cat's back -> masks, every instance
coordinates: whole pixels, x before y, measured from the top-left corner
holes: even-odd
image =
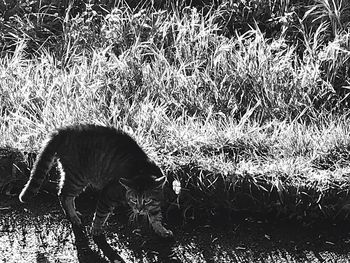
[[[78,125],[72,125],[57,129],[54,133],[57,135],[66,139],[73,139],[79,141],[84,141],[88,142],[88,140],[95,139],[99,139],[103,138],[111,141],[116,140],[121,140],[130,142],[134,140],[131,137],[121,130],[115,129],[114,127],[110,127],[90,124],[80,124]]]
[[[62,138],[62,151],[66,152],[70,150],[79,151],[94,152],[96,153],[101,151],[105,153],[114,149],[122,150],[126,152],[130,152],[143,158],[145,154],[141,148],[136,142],[133,138],[123,131],[115,128],[111,127],[89,124],[80,124],[78,125],[73,125],[64,127],[57,130],[56,134]]]
[[[72,125],[61,127],[63,128],[59,128],[54,132],[60,135],[71,136],[88,137],[95,136],[93,137],[100,136],[115,136],[125,134],[125,133],[120,130],[116,129],[113,127],[103,126],[91,124],[75,124],[77,125]]]
[[[132,137],[121,130],[116,129],[112,127],[108,127],[95,125],[75,125],[59,129],[57,135],[65,138],[58,151],[57,155],[64,170],[70,171],[69,177],[80,174],[84,180],[96,188],[101,189],[112,180],[114,180],[116,175],[122,174],[126,175],[132,172],[135,168],[139,160],[144,160],[148,158],[145,153]]]

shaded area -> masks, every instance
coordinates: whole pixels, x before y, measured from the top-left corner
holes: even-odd
[[[171,240],[164,240],[156,236],[141,219],[139,224],[128,224],[125,208],[119,207],[109,220],[106,232],[107,241],[112,249],[126,262],[299,262],[321,262],[325,261],[348,262],[350,258],[350,243],[349,226],[346,222],[335,224],[324,223],[311,226],[288,222],[280,222],[254,219],[243,216],[237,216],[229,222],[222,217],[218,217],[209,221],[180,222],[178,216],[169,214],[167,221],[171,229],[174,230],[175,238]],[[79,234],[79,230],[74,229],[75,237],[70,225],[63,215],[55,197],[45,194],[41,194],[31,203],[27,205],[20,204],[17,198],[0,196],[0,262],[109,262],[90,237]],[[78,209],[85,215],[83,219],[84,225],[88,226],[92,217],[94,201],[93,197],[85,194],[77,202]]]
[[[337,172],[331,171],[336,159],[338,167],[343,160],[342,166],[346,167],[349,156],[345,154],[346,150],[339,150],[325,154],[321,159],[315,159],[313,166],[320,167],[300,170],[296,177],[275,168],[269,168],[272,163],[262,163],[256,166],[252,163],[250,169],[246,170],[246,167],[238,162],[235,169],[226,173],[210,168],[199,161],[184,162],[178,161],[182,158],[179,152],[173,152],[176,165],[169,170],[166,165],[162,168],[167,171],[168,184],[165,185],[164,190],[166,205],[171,209],[179,206],[185,210],[185,216],[196,217],[201,217],[203,213],[210,216],[224,210],[229,212],[236,211],[243,211],[289,218],[306,222],[321,220],[348,220],[349,216],[350,198],[348,174],[348,168]],[[28,179],[31,169],[36,158],[36,153],[30,152],[21,153],[18,149],[10,148],[0,148],[0,194],[14,196],[18,195]],[[252,153],[247,144],[229,145],[227,144],[215,152],[214,148],[204,147],[200,151],[209,155],[211,151],[215,155],[221,152],[228,158],[232,159],[242,155],[257,155],[256,151]],[[56,162],[41,187],[41,191],[53,194],[57,194],[57,185],[60,178]],[[175,179],[180,181],[181,191],[178,197],[173,191],[172,184]],[[262,155],[269,154],[263,150]]]

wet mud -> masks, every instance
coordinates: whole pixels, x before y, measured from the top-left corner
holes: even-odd
[[[165,240],[156,236],[142,220],[137,224],[129,224],[125,207],[117,208],[114,215],[109,218],[105,235],[94,240],[88,235],[88,228],[92,218],[94,206],[94,199],[86,196],[78,199],[77,207],[84,215],[83,222],[86,227],[72,229],[71,225],[64,217],[56,197],[46,194],[41,194],[29,204],[20,204],[16,197],[0,196],[0,262],[26,263],[77,262],[81,263],[96,262],[110,262],[108,258],[118,257],[125,262],[350,262],[350,242],[349,223],[345,222],[334,224],[329,223],[311,226],[296,223],[254,219],[247,217],[236,218],[230,221],[218,218],[212,221],[180,221],[169,215],[167,220],[168,226],[174,233],[174,238]]]

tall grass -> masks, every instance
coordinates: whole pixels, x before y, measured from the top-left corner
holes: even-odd
[[[327,26],[321,22],[316,29],[309,28],[300,18],[300,32],[304,49],[301,57],[299,41],[291,42],[283,32],[269,39],[258,25],[243,33],[236,32],[233,36],[224,35],[222,19],[226,14],[222,4],[219,9],[201,10],[190,7],[169,11],[145,8],[134,11],[121,3],[105,17],[88,7],[81,15],[64,17],[62,33],[55,48],[42,46],[33,57],[27,55],[29,41],[25,38],[18,42],[14,51],[0,58],[0,146],[6,145],[26,151],[37,151],[43,138],[55,127],[76,123],[93,123],[118,127],[128,131],[162,167],[171,181],[177,179],[182,185],[181,195],[169,198],[190,210],[201,208],[210,211],[220,208],[276,211],[294,216],[316,213],[331,217],[343,212],[347,205],[348,172],[350,139],[348,135],[346,93],[336,102],[343,111],[339,114],[328,108],[334,104],[328,98],[337,98],[333,82],[342,67],[340,63],[348,63],[348,54],[343,46],[348,40],[348,32],[344,31],[336,39],[326,42]],[[289,10],[285,2],[284,9]]]
[[[338,0],[316,0],[314,4],[309,9],[305,14],[303,19],[308,23],[310,22],[318,27],[316,31],[318,35],[321,33],[322,40],[320,44],[323,50],[323,55],[321,52],[319,60],[324,72],[324,78],[333,85],[338,93],[345,94],[343,101],[347,98],[349,93],[347,89],[350,82],[348,73],[350,68],[349,55],[349,44],[350,8],[350,4],[348,1]]]

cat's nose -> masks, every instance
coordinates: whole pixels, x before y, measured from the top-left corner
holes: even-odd
[[[137,210],[139,214],[144,214],[145,212],[145,211],[144,207],[139,207]]]

